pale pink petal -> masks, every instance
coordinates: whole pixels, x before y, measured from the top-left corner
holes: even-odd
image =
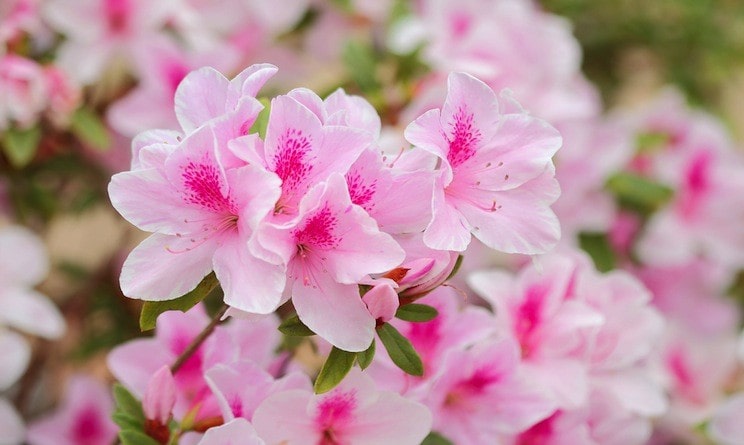
[[[25,435],[25,427],[22,419],[13,406],[4,398],[0,397],[0,445],[18,445],[23,442]]]
[[[293,302],[298,315],[303,322],[312,330],[332,344],[340,349],[353,352],[364,351],[369,347],[374,337],[375,320],[370,314],[359,295],[358,286],[341,284],[334,281],[329,275],[316,276],[317,284],[312,286],[305,286],[301,280],[297,280],[292,288]]]
[[[226,109],[227,95],[229,82],[223,75],[213,68],[209,67],[204,67],[190,73],[182,80],[175,93],[175,108],[178,121],[183,129],[187,134],[192,132],[208,121],[225,113]]]
[[[163,166],[167,157],[177,146],[180,142],[182,135],[180,132],[171,130],[162,130],[157,129],[145,131],[135,136],[132,140],[132,170],[152,168],[158,168]]]
[[[265,445],[266,443],[257,435],[255,429],[246,419],[238,418],[219,426],[208,429],[201,440],[198,443],[198,445]]]
[[[4,391],[14,384],[23,374],[27,367],[31,356],[31,350],[25,339],[16,333],[2,329],[0,332],[0,351],[3,351],[0,355],[0,391]]]
[[[446,159],[448,150],[448,142],[441,130],[441,113],[439,109],[433,109],[426,112],[420,116],[406,128],[404,134],[406,139],[415,146],[434,154],[442,159]],[[447,179],[447,184],[451,179],[451,173],[449,173]]]
[[[168,365],[163,365],[152,377],[148,383],[145,393],[142,399],[142,406],[146,419],[159,421],[160,425],[165,425],[169,422],[176,399],[176,388],[173,376]]]
[[[426,245],[432,249],[453,251],[460,252],[464,251],[470,243],[471,239],[471,225],[457,208],[450,205],[446,202],[445,194],[441,188],[441,178],[434,190],[432,204],[433,216],[431,221],[425,230],[423,239]]]
[[[178,129],[178,122],[174,113],[172,99],[167,93],[160,89],[140,87],[115,102],[107,109],[106,116],[107,120],[113,129],[122,134],[131,137],[151,128]]]
[[[4,283],[14,283],[32,286],[37,284],[45,278],[49,270],[49,262],[43,242],[29,230],[20,226],[10,226],[0,229],[0,280]]]
[[[308,391],[296,390],[292,390],[271,395],[256,410],[253,417],[253,424],[259,436],[269,444],[304,445],[310,443],[318,443],[321,439],[321,432],[317,430],[315,425],[308,412],[308,405],[312,398],[312,393]]]
[[[722,445],[738,445],[744,437],[744,423],[742,419],[744,415],[744,393],[737,393],[724,402],[716,411],[709,425],[708,430],[712,438],[718,443]]]
[[[486,245],[494,249],[509,253],[537,254],[546,252],[556,245],[560,237],[560,226],[557,218],[549,206],[558,196],[560,192],[558,184],[554,177],[552,168],[548,168],[542,175],[518,188],[496,194],[496,206],[494,212],[475,207],[464,205],[459,209],[473,228],[473,234]]]
[[[228,90],[228,105],[233,106],[243,97],[248,96],[253,97],[257,97],[258,92],[271,77],[278,71],[277,67],[271,64],[264,63],[262,64],[254,64],[244,70],[233,79],[230,82]]]
[[[152,301],[159,301],[175,299],[194,289],[199,283],[212,269],[212,258],[217,248],[216,240],[211,239],[195,242],[190,238],[156,234],[147,238],[130,253],[123,266],[120,281],[122,291],[127,297]]]
[[[419,445],[431,430],[432,416],[429,410],[423,405],[406,399],[397,394],[389,392],[381,392],[375,403],[355,412],[356,420],[344,430],[344,437],[352,443],[362,445],[394,444],[407,445]]]
[[[244,360],[229,365],[219,364],[209,369],[205,374],[205,379],[215,395],[224,419],[228,421],[237,418],[243,418],[251,420],[256,409],[271,392],[274,380],[271,376],[252,361]]]
[[[174,361],[176,356],[152,339],[136,339],[113,349],[107,358],[107,366],[116,379],[122,383],[138,397],[142,397],[153,374],[164,365]]]
[[[454,72],[447,77],[447,98],[441,112],[441,122],[450,137],[454,128],[454,119],[465,110],[473,116],[473,127],[481,133],[482,142],[489,141],[496,131],[502,131],[499,127],[499,105],[496,95],[492,89],[480,80],[466,73]],[[443,159],[447,159],[446,155]]]
[[[23,331],[49,339],[55,339],[61,337],[67,325],[58,308],[45,296],[35,291],[15,288],[6,288],[0,295],[0,319],[7,325]]]

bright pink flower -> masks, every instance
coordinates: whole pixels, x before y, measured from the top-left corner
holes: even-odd
[[[291,297],[298,315],[308,327],[335,346],[350,351],[366,350],[373,338],[375,321],[361,299],[357,285],[370,274],[385,272],[399,265],[404,257],[404,252],[391,236],[379,231],[375,222],[361,207],[352,204],[344,178],[339,174],[333,174],[326,181],[313,187],[299,203],[299,217],[282,226],[266,224],[257,233],[259,243],[267,250],[276,254],[287,271],[287,292]]]
[[[241,418],[237,418],[220,426],[211,428],[207,430],[202,438],[197,445],[267,445],[257,434],[255,430],[249,422]]]
[[[432,411],[434,418],[434,429],[459,445],[476,445],[497,442],[500,434],[511,434],[523,431],[553,413],[557,407],[553,399],[542,392],[540,387],[519,373],[519,349],[516,343],[508,337],[493,341],[481,343],[469,350],[453,350],[447,353],[423,401]]]
[[[370,445],[384,443],[404,445],[418,445],[431,429],[431,415],[425,407],[418,403],[407,400],[394,393],[376,390],[373,382],[359,370],[353,370],[344,381],[332,391],[322,395],[313,395],[311,391],[291,390],[274,394],[264,401],[256,411],[253,423],[259,435],[270,445],[335,444]]]
[[[66,126],[69,122],[70,118],[82,101],[82,92],[78,85],[74,84],[70,78],[60,69],[54,65],[44,66],[44,73],[46,80],[50,97],[47,111],[50,118],[55,125]]]
[[[114,405],[109,389],[99,382],[88,377],[77,376],[68,383],[66,394],[60,406],[56,412],[31,424],[28,431],[27,440],[31,445],[110,445],[116,436],[117,428],[111,419],[113,413]]]
[[[24,32],[33,33],[40,31],[42,27],[38,9],[38,0],[9,0],[0,7],[0,46],[5,46],[6,43],[16,38]]]
[[[438,179],[432,203],[433,218],[424,233],[424,241],[430,247],[445,250],[463,251],[468,246],[472,234],[493,249],[511,253],[543,253],[557,243],[560,231],[557,219],[549,207],[559,193],[551,158],[561,145],[560,135],[550,125],[523,112],[514,110],[514,103],[502,103],[502,110],[494,92],[482,82],[464,73],[452,73],[448,80],[448,94],[442,110],[437,109],[426,112],[405,129],[406,138],[416,146],[433,153],[441,159],[441,174]]]
[[[129,297],[150,300],[166,300],[175,298],[193,289],[210,270],[214,270],[225,292],[225,302],[239,309],[259,313],[269,313],[278,306],[284,278],[282,272],[249,254],[247,243],[258,223],[271,212],[280,194],[278,177],[252,164],[227,170],[221,161],[224,148],[218,141],[220,136],[209,126],[201,126],[174,148],[162,143],[151,160],[161,164],[156,166],[142,165],[142,156],[153,151],[139,151],[140,169],[114,175],[109,188],[112,204],[126,218],[141,229],[155,232],[132,252],[124,265],[121,277],[122,291]]]

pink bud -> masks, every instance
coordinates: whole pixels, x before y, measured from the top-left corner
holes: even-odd
[[[398,296],[394,288],[388,284],[379,284],[367,292],[364,296],[364,301],[371,315],[379,322],[386,322],[393,318],[399,306]]]
[[[146,418],[149,420],[157,422],[161,425],[167,425],[171,417],[171,412],[175,404],[176,398],[176,388],[174,379],[168,366],[162,366],[151,378],[149,382],[143,398],[143,408]]]

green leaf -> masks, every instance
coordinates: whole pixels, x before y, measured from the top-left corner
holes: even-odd
[[[11,164],[16,168],[20,169],[29,164],[34,157],[38,148],[42,133],[39,125],[31,128],[22,130],[11,128],[6,130],[2,136],[2,140],[3,150]]]
[[[302,322],[297,315],[293,315],[282,322],[278,328],[282,333],[288,336],[298,337],[311,336],[316,334]]]
[[[673,197],[673,191],[668,187],[638,175],[626,172],[622,172],[614,175],[609,179],[606,186],[615,196],[621,205],[639,212],[645,214],[651,213],[665,204]]]
[[[75,136],[88,145],[99,150],[107,150],[111,144],[111,137],[108,129],[101,119],[98,113],[89,108],[81,107],[72,116],[70,124],[70,130]]]
[[[437,317],[438,311],[433,307],[427,305],[414,303],[408,304],[399,307],[395,315],[395,317],[405,321],[416,322],[427,322]]]
[[[357,83],[360,89],[364,92],[368,92],[379,89],[380,86],[375,76],[377,65],[376,58],[371,46],[357,41],[349,41],[343,51],[342,58],[349,73],[353,81]]]
[[[431,432],[424,440],[420,445],[453,445],[453,442],[452,442],[443,436],[436,432]]]
[[[161,301],[147,301],[144,303],[140,317],[140,329],[143,331],[154,329],[156,325],[156,321],[159,315],[167,311],[178,310],[183,312],[187,311],[206,298],[219,284],[219,283],[214,273],[209,273],[197,286],[194,290],[180,297],[173,300]]]
[[[390,324],[386,323],[377,329],[378,335],[393,362],[401,369],[407,373],[416,376],[422,376],[424,371],[422,362],[409,340],[407,339]]]
[[[642,153],[645,152],[651,152],[666,145],[669,141],[670,137],[669,133],[657,132],[646,132],[644,133],[639,133],[636,137],[636,146],[638,151]]]
[[[142,421],[129,414],[122,412],[117,412],[112,413],[112,420],[123,430],[143,430],[143,425]]]
[[[369,347],[364,351],[357,353],[357,362],[362,370],[366,369],[372,362],[376,351],[376,342],[377,341],[373,340]]]
[[[448,276],[445,281],[452,279],[458,272],[461,267],[464,257],[463,255],[458,255],[458,257],[452,270]]]
[[[329,391],[337,386],[350,371],[354,363],[357,353],[346,351],[333,347],[316,380],[314,388],[316,394],[321,394]]]
[[[579,243],[581,248],[589,254],[598,270],[602,272],[606,272],[615,268],[616,262],[615,254],[609,242],[607,235],[603,233],[591,233],[583,232],[579,234]]]
[[[263,97],[258,100],[264,107],[259,113],[256,119],[250,129],[248,134],[254,133],[258,133],[261,138],[265,138],[265,136],[269,120],[270,112],[270,106],[271,104],[268,98]]]
[[[121,413],[129,416],[144,425],[145,418],[141,403],[122,385],[116,382],[113,386],[113,391],[116,407],[115,413]]]
[[[122,445],[160,445],[160,443],[143,432],[138,430],[129,429],[119,431],[119,437]]]

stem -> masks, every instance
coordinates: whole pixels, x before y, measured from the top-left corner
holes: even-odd
[[[224,305],[215,315],[210,322],[194,339],[178,357],[171,367],[171,373],[175,375],[184,364],[196,351],[202,344],[212,333],[218,324],[220,324],[224,315],[228,309],[228,306]]]

